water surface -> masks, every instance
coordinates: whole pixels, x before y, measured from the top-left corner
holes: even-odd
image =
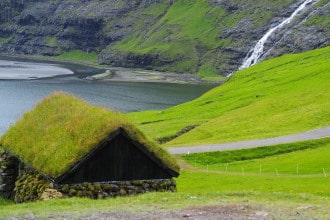
[[[45,97],[56,91],[65,91],[73,94],[83,99],[92,104],[124,112],[140,111],[150,109],[159,110],[194,99],[213,87],[214,85],[167,84],[157,83],[140,83],[118,82],[91,81],[79,79],[74,75],[66,75],[62,77],[28,80],[0,80],[0,135],[4,133],[8,128],[12,124],[21,118],[23,113],[34,107],[36,103],[40,101]],[[5,69],[0,67],[0,73]]]

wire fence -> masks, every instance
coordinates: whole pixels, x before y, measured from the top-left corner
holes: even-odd
[[[199,169],[206,170],[207,173],[212,172],[216,172],[231,175],[243,175],[241,176],[250,175],[266,175],[275,176],[279,178],[282,177],[292,176],[309,177],[323,177],[327,178],[329,175],[327,167],[321,167],[313,172],[309,170],[307,172],[302,168],[305,167],[298,164],[290,170],[288,169],[272,168],[259,164],[259,166],[254,168],[243,166],[240,167],[236,166],[231,167],[229,163],[222,164],[216,165],[200,165],[195,160],[194,167]]]

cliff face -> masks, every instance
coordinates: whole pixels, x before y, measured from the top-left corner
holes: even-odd
[[[48,55],[58,55],[66,51],[78,49],[86,52],[93,51],[99,52],[112,43],[121,41],[128,36],[131,31],[134,18],[139,7],[143,8],[153,3],[146,1],[81,1],[70,0],[66,1],[21,1],[17,0],[10,3],[0,3],[1,8],[0,15],[1,26],[0,27],[0,41],[0,45],[3,52],[12,53],[37,54]]]
[[[283,18],[288,17],[301,2],[301,0],[275,1],[249,0],[245,1],[231,0],[196,0],[192,1],[180,0],[176,1],[166,0],[84,0],[80,1],[72,0],[56,0],[52,1],[34,0],[6,0],[0,2],[0,49],[1,53],[20,54],[37,54],[53,56],[73,50],[80,50],[87,53],[95,52],[99,55],[98,62],[117,66],[138,67],[167,71],[197,73],[202,76],[216,74],[226,75],[236,70],[250,49],[256,42],[270,27],[279,23]],[[321,0],[295,20],[291,25],[277,33],[266,45],[266,58],[292,52],[299,52],[329,45],[330,27],[330,2]]]

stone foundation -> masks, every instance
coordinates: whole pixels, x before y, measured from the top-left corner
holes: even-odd
[[[49,179],[39,173],[28,168],[18,161],[16,157],[10,155],[6,152],[0,150],[0,196],[8,199],[12,199],[18,203],[41,200],[71,197],[84,197],[94,199],[101,199],[122,196],[135,195],[148,192],[176,192],[176,183],[174,179],[166,179],[123,181],[114,181],[102,183],[85,183],[68,185],[68,184],[52,184]]]
[[[150,192],[176,192],[176,183],[174,179],[166,179],[123,181],[116,181],[97,183],[89,183],[87,182],[79,184],[57,184],[51,183],[49,179],[35,171],[25,167],[21,166],[20,175],[16,178],[15,187],[11,186],[9,187],[14,193],[11,194],[11,198],[13,198],[16,203],[31,202],[31,201],[44,200],[73,197],[78,197],[96,199],[112,198],[113,197],[135,195]]]
[[[39,200],[41,196],[45,190],[50,185],[50,181],[46,178],[38,173],[27,168],[22,168],[24,169],[20,169],[19,173],[20,173],[16,180],[15,185],[13,198],[16,203],[19,203],[35,201]]]
[[[148,192],[163,192],[167,191],[174,192],[176,191],[176,184],[175,180],[171,179],[167,179],[163,180],[148,180],[126,181],[118,181],[103,183],[86,183],[70,185],[58,185],[53,187],[63,194],[63,197],[86,197],[94,199],[100,199],[114,197],[131,195],[135,195]]]
[[[15,157],[11,156],[6,152],[5,151],[1,152],[0,150],[0,196],[9,199],[9,198],[13,198],[13,190],[15,186],[15,182],[18,174],[18,161]]]

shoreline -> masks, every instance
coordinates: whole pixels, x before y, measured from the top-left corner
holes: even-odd
[[[10,61],[4,60],[0,60],[0,80],[27,80],[40,79],[58,77],[71,76],[75,73],[69,69],[60,66],[55,64],[37,63],[32,62]]]
[[[99,67],[101,66],[89,65],[86,61],[85,63],[81,62],[73,62],[75,61],[70,62],[62,60],[55,59],[53,58],[29,56],[25,55],[21,55],[1,54],[0,52],[0,60],[13,61],[41,64],[46,64],[55,65],[59,67],[65,68],[72,71],[74,73],[73,75],[80,79],[87,77],[92,75],[99,74],[105,71],[105,68]]]
[[[223,81],[204,81],[199,77],[189,74],[183,74],[168,72],[164,72],[153,70],[148,70],[135,68],[113,67],[107,67],[103,65],[82,61],[63,60],[57,59],[53,57],[42,57],[30,55],[23,55],[1,54],[0,52],[0,60],[14,61],[27,62],[47,64],[53,64],[70,70],[74,72],[74,75],[80,79],[95,81],[129,82],[144,83],[160,83],[183,84],[217,84],[219,85],[223,83]]]
[[[139,69],[134,69],[118,67],[110,67],[105,70],[105,72],[87,77],[85,78],[88,80],[96,80],[107,81],[120,82],[155,83],[162,83],[183,84],[201,84],[205,83],[198,77],[192,75],[186,74],[181,74],[165,72],[156,71]]]

